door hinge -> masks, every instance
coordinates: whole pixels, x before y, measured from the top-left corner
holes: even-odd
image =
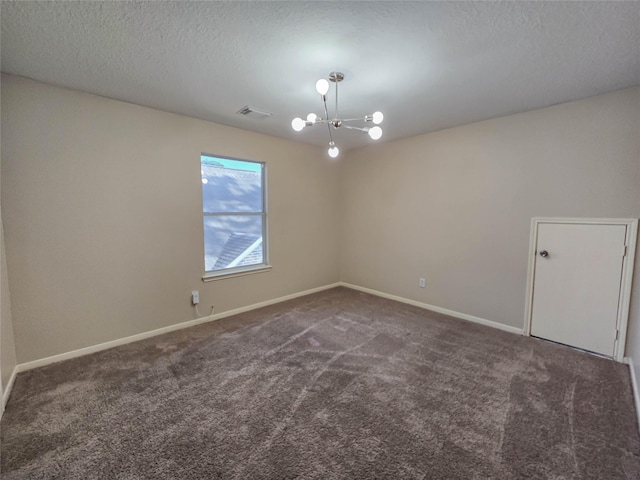
[[[627,245],[624,245],[623,248],[623,255],[622,255],[623,257],[627,256],[627,249],[628,249]]]
[[[615,339],[616,341],[619,340],[619,332],[620,334],[619,330],[616,330],[616,334]]]

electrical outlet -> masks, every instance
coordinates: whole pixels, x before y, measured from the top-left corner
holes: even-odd
[[[425,278],[420,278],[419,281],[419,287],[424,288],[425,288],[426,282],[425,283]]]
[[[193,305],[198,305],[199,303],[199,291],[195,290],[191,292],[191,300]]]

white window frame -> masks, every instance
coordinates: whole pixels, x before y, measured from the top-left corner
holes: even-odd
[[[204,265],[205,271],[202,280],[205,282],[268,271],[272,268],[269,263],[268,248],[268,226],[267,203],[267,173],[266,162],[231,157],[206,153],[201,153],[200,160],[200,164],[202,168],[202,157],[219,158],[219,159],[258,164],[261,165],[262,207],[262,211],[258,213],[254,212],[205,212],[204,207],[201,188],[202,228],[203,247],[202,251],[204,263],[205,259],[206,244],[204,242],[204,220],[206,217],[219,216],[238,216],[242,215],[262,217],[262,239],[263,263],[237,267],[232,267],[211,271],[206,271],[206,263]]]

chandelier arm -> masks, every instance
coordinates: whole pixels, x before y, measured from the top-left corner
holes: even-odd
[[[361,131],[368,134],[369,128],[363,127],[357,127],[349,125],[343,124],[341,126],[347,129],[356,130]],[[345,121],[344,119],[343,122]]]
[[[361,121],[367,121],[366,118],[367,117],[359,117],[357,118],[353,118],[341,119],[342,122],[346,122]]]
[[[333,143],[332,135],[331,130],[331,125],[330,125],[328,112],[326,99],[326,95],[322,95],[323,102],[324,106],[325,114],[327,120],[327,124],[330,140],[331,143]]]

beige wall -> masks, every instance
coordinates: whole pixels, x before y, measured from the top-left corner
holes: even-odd
[[[193,319],[196,315],[190,303],[190,290],[199,289],[202,313],[212,304],[221,312],[339,281],[337,228],[338,164],[327,160],[324,150],[224,126],[63,89],[10,76],[2,76],[2,208],[18,362],[22,363]],[[272,271],[203,284],[203,242],[201,210],[200,152],[267,162],[270,256]]]
[[[321,149],[3,75],[2,102],[2,213],[5,226],[17,355],[20,363],[194,319],[188,296],[192,289],[200,289],[202,310],[213,303],[220,312],[341,280],[520,328],[523,324],[530,219],[534,216],[640,217],[640,87],[348,152],[337,162],[329,162]],[[268,162],[270,230],[272,271],[203,284],[199,173],[200,151]],[[636,281],[627,354],[640,362],[640,281]],[[427,288],[417,287],[418,277],[426,277]]]
[[[564,217],[640,217],[640,87],[583,100],[459,127],[358,150],[350,154],[341,171],[343,215],[342,220],[341,277],[343,281],[516,327],[523,327],[530,223],[533,216]],[[633,330],[636,338],[632,350],[640,362],[639,316],[640,276],[637,266],[634,293]],[[418,288],[418,277],[426,277],[426,288]]]

